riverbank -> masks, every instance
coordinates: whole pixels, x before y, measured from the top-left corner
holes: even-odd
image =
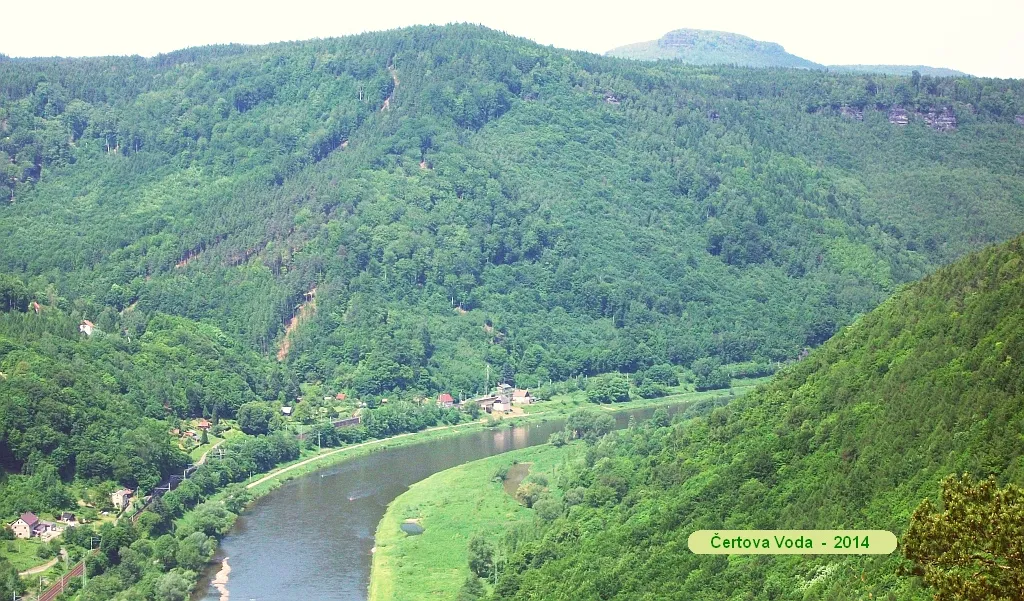
[[[468,542],[475,534],[493,540],[520,524],[526,524],[534,519],[535,512],[515,500],[494,477],[499,469],[530,463],[529,476],[543,476],[554,486],[557,467],[579,450],[577,445],[556,448],[550,445],[541,445],[513,451],[467,463],[435,474],[415,484],[390,504],[376,531],[368,601],[416,601],[422,599],[455,599],[460,588],[470,574],[468,563]],[[412,520],[423,528],[422,534],[411,536],[402,531],[401,525]]]
[[[586,401],[583,393],[576,393],[537,403],[528,407],[524,415],[490,420],[486,417],[476,421],[446,426],[437,426],[423,430],[336,448],[323,450],[318,454],[308,455],[263,474],[255,475],[244,483],[255,499],[278,487],[285,482],[330,466],[338,462],[381,450],[463,433],[475,428],[506,427],[564,418],[577,409],[584,408],[615,412],[682,403],[693,403],[708,399],[742,395],[771,378],[736,379],[730,389],[678,393],[652,399],[638,399],[623,403],[596,405]]]

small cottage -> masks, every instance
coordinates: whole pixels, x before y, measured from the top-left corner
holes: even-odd
[[[88,336],[92,336],[95,330],[95,325],[91,321],[87,320],[81,320],[79,327],[79,331],[86,334]]]
[[[441,393],[438,397],[437,401],[437,405],[440,407],[449,408],[454,406],[454,400],[450,393]]]
[[[283,406],[285,407],[281,407],[281,411],[282,415],[288,417],[292,415],[293,409],[292,407],[288,406]]]
[[[528,389],[514,389],[512,396],[512,404],[516,405],[531,404],[536,400],[530,394]]]
[[[201,417],[197,422],[196,427],[201,430],[209,430],[212,425],[209,421]]]

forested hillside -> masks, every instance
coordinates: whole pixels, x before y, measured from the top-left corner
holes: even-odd
[[[0,59],[0,154],[5,202],[0,209],[0,269],[23,278],[37,298],[50,284],[104,331],[120,335],[126,307],[142,315],[161,313],[206,321],[267,358],[279,353],[295,375],[370,396],[404,390],[470,392],[481,389],[485,362],[526,383],[669,362],[686,365],[697,359],[778,361],[819,343],[907,281],[980,245],[1005,239],[1024,229],[1023,129],[1013,121],[1024,105],[1021,82],[964,78],[903,78],[781,70],[754,70],[637,63],[550,48],[474,26],[420,27],[344,38],[256,47],[230,46],[190,49],[154,58]],[[927,125],[945,109],[955,116],[956,131],[937,131]],[[910,125],[891,124],[887,110],[905,107]],[[287,324],[305,306],[282,350]]]
[[[295,384],[286,378],[284,370],[235,342],[214,327],[159,313],[145,319],[133,314],[123,316],[124,332],[96,332],[88,338],[79,331],[79,320],[60,307],[67,300],[54,298],[54,304],[28,306],[26,289],[18,280],[0,277],[0,296],[7,311],[0,311],[0,469],[22,475],[4,478],[0,493],[0,516],[16,515],[21,512],[73,508],[80,492],[67,489],[61,482],[116,482],[149,491],[169,474],[178,472],[192,461],[172,444],[167,430],[180,419],[195,416],[231,416],[245,402],[273,400],[298,393]]]
[[[610,436],[590,448],[585,459],[561,475],[562,513],[533,537],[514,539],[506,546],[509,562],[495,589],[495,599],[931,599],[897,553],[889,557],[701,556],[687,551],[687,536],[697,529],[887,529],[903,536],[912,512],[925,497],[938,498],[940,480],[948,474],[995,475],[1001,483],[1024,484],[1024,451],[1019,442],[1024,423],[1024,372],[1018,365],[1024,346],[1024,236],[974,254],[904,290],[758,390],[708,414],[663,427],[648,423]]]

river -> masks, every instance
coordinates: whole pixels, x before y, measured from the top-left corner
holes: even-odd
[[[382,451],[347,460],[288,482],[255,502],[239,518],[231,532],[222,540],[217,558],[229,557],[230,575],[227,587],[232,601],[281,601],[294,599],[324,601],[366,601],[374,536],[388,504],[414,484],[432,474],[470,461],[547,442],[550,435],[564,426],[564,419],[509,428],[485,429]],[[206,572],[194,601],[219,601],[221,593],[211,586],[212,575],[220,568],[219,562]],[[654,407],[614,413],[618,427],[625,427],[631,415],[643,420],[653,413]],[[665,407],[671,414],[687,405],[680,404]]]

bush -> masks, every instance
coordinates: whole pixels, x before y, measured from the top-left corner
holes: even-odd
[[[624,402],[629,400],[629,387],[625,377],[619,374],[604,374],[590,379],[588,383],[586,394],[587,400],[594,403],[605,404],[617,402]]]
[[[564,496],[564,502],[566,506],[573,506],[582,504],[584,502],[587,489],[583,487],[577,487],[567,491]]]
[[[679,380],[675,368],[667,364],[659,364],[651,367],[642,374],[643,382],[648,383],[659,384],[665,386],[678,386]]]
[[[469,544],[468,555],[469,566],[472,573],[481,578],[488,578],[492,574],[494,566],[494,547],[481,536],[477,535],[471,539]]]
[[[637,390],[638,394],[643,398],[648,399],[661,397],[667,394],[667,389],[662,385],[652,381],[645,381]]]
[[[532,508],[535,503],[547,489],[543,486],[535,482],[524,481],[517,489],[515,495],[516,499],[528,508]]]
[[[538,517],[545,521],[552,521],[558,518],[562,514],[563,506],[558,500],[546,495],[535,502],[533,508],[536,512]]]
[[[548,479],[542,474],[535,474],[527,477],[525,481],[536,483],[544,487],[548,487],[549,483]]]
[[[560,431],[552,433],[550,437],[548,443],[556,447],[561,447],[567,444],[569,440],[569,436],[568,433],[564,431]]]

